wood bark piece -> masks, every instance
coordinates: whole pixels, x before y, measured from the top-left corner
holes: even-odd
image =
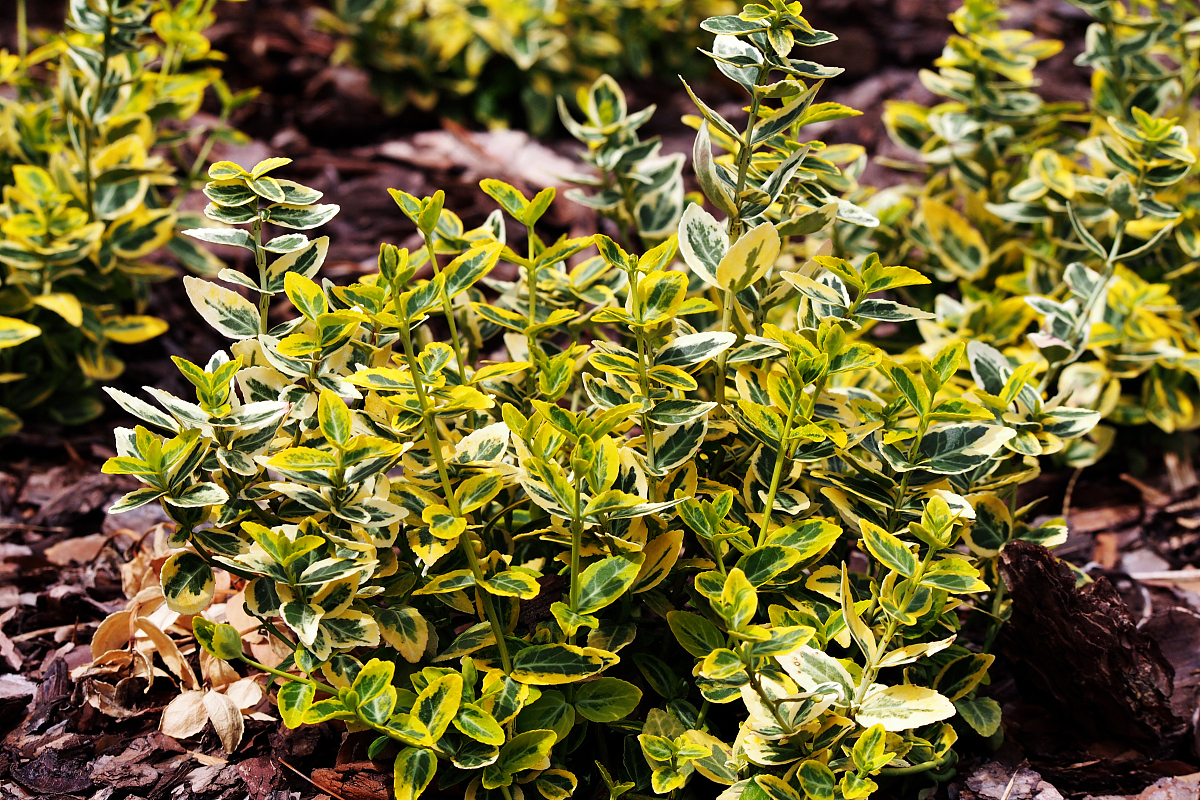
[[[1017,541],[1004,548],[1000,567],[1012,597],[1012,615],[1002,634],[1000,643],[1026,696],[1069,719],[1082,736],[1119,741],[1151,756],[1170,756],[1188,731],[1188,723],[1173,712],[1171,702],[1175,672],[1152,637],[1141,631],[1109,580],[1102,578],[1084,588],[1076,588],[1074,574],[1040,545]]]
[[[312,783],[325,792],[343,800],[386,800],[392,796],[393,777],[391,773],[381,773],[373,762],[366,761],[344,764],[332,769],[320,769],[314,770],[311,777]]]
[[[961,800],[1063,800],[1063,795],[1051,784],[1043,780],[1040,774],[1025,766],[1011,767],[993,760],[982,765],[973,772],[960,792]]]

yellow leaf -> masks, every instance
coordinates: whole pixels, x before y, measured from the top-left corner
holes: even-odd
[[[779,236],[772,223],[764,222],[747,232],[733,244],[718,264],[716,277],[719,285],[724,288],[732,287],[739,290],[756,282],[774,265],[779,255],[781,243]]]
[[[140,315],[126,315],[106,319],[104,323],[105,335],[107,339],[123,344],[137,344],[159,336],[170,327],[166,321],[152,316]]]
[[[37,296],[31,299],[34,304],[53,311],[74,327],[82,326],[82,307],[79,301],[74,295],[67,293],[51,293]]]
[[[0,349],[15,347],[42,334],[41,329],[36,326],[11,317],[0,317]]]
[[[921,212],[936,254],[946,268],[959,277],[973,279],[985,272],[989,263],[990,251],[982,236],[965,217],[949,206],[930,198],[922,198]]]

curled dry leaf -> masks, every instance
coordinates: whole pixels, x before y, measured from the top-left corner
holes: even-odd
[[[184,692],[174,699],[163,712],[160,727],[162,733],[175,739],[185,739],[201,733],[208,721],[209,715],[204,700],[206,692],[198,690]]]
[[[226,752],[233,753],[241,741],[244,731],[244,721],[240,710],[235,702],[229,696],[211,690],[203,694],[203,704]]]
[[[49,547],[44,552],[44,556],[49,562],[58,566],[67,566],[71,564],[86,564],[95,559],[108,539],[107,535],[97,533],[85,536],[67,539]]]

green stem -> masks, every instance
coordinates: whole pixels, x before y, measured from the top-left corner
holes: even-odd
[[[1095,305],[1101,296],[1106,293],[1108,283],[1114,272],[1124,235],[1127,222],[1122,218],[1118,223],[1114,236],[1114,240],[1106,259],[1102,275],[1091,291],[1083,307],[1070,328],[1066,342],[1071,347],[1072,355],[1078,347],[1077,339],[1092,313]],[[1053,386],[1064,368],[1070,363],[1070,355],[1068,358],[1052,364],[1039,385],[1039,393],[1044,393]]]
[[[636,201],[633,195],[633,189],[632,182],[617,175],[617,180],[622,192],[622,202],[624,207],[627,224],[625,232],[626,241],[631,250],[639,247],[645,250],[645,242],[641,240],[641,235],[636,222],[637,218],[635,213]]]
[[[17,0],[16,19],[18,43],[18,53],[22,63],[22,71],[26,68],[24,63],[28,52],[27,0]]]
[[[741,194],[744,190],[752,154],[751,142],[761,101],[757,91],[752,90],[751,106],[741,145],[738,152],[737,161],[738,170],[736,187],[733,201],[735,205],[739,203]],[[739,212],[730,221],[729,233],[731,244],[741,236],[743,223]],[[767,73],[766,67],[759,67],[754,86],[757,87]]]
[[[447,321],[456,362],[461,381],[464,385],[468,379],[465,366],[465,354],[458,334],[451,300],[443,283],[439,291],[445,316]],[[440,274],[439,268],[431,234],[424,234],[425,244],[435,278]]]
[[[887,776],[902,776],[916,774],[936,770],[950,762],[956,757],[954,751],[951,750],[934,760],[904,767],[886,767],[880,770],[879,774]]]
[[[757,542],[759,548],[765,544],[768,532],[771,515],[781,478],[783,463],[790,460],[789,451],[789,440],[792,429],[798,401],[802,391],[798,383],[793,382],[794,390],[789,404],[788,413],[779,447],[776,452],[776,457]]]
[[[648,479],[650,498],[650,502],[657,502],[658,482],[653,475],[657,471],[654,438],[654,428],[649,416],[649,410],[640,415],[641,425],[646,445]],[[638,356],[638,372],[639,384],[643,397],[650,401],[650,386],[647,368],[647,351],[644,328],[638,326],[636,330],[636,336]]]
[[[892,508],[888,511],[888,532],[894,531],[898,525],[912,475],[915,470],[904,471]],[[915,458],[928,426],[928,420],[922,418],[907,457],[910,462]]]
[[[716,400],[719,405],[724,406],[726,401],[725,391],[728,348],[717,355],[716,366],[717,371],[716,380]],[[735,293],[731,287],[725,290],[721,328],[721,332],[729,332],[732,323],[733,305],[736,301]]]
[[[539,268],[536,263],[535,244],[535,234],[532,226],[526,226],[527,232],[527,255],[529,262],[529,266],[526,270],[528,309],[527,330],[537,324],[537,308],[538,292],[537,285]],[[535,382],[534,373],[539,368],[539,358],[540,350],[537,345],[536,334],[526,333],[528,357],[533,369],[529,371],[528,379],[530,387],[530,393]]]
[[[289,673],[269,667],[242,654],[241,660],[248,665],[269,674],[295,682],[303,683],[314,687],[314,688],[327,693],[334,697],[338,697],[338,690],[323,683],[318,681]]]
[[[257,217],[253,220],[251,229],[254,247],[253,251],[255,263],[258,271],[259,287],[265,289],[267,285],[267,276],[266,253],[261,244],[263,223],[261,217]],[[271,295],[264,292],[259,295],[258,306],[260,321],[260,333],[267,333],[269,329],[268,318]]]
[[[572,514],[571,527],[570,576],[569,606],[572,613],[577,615],[581,590],[580,573],[580,561],[582,545],[581,490],[582,475],[576,474],[574,478],[575,492],[575,507]]]
[[[854,703],[857,704],[861,702],[866,691],[874,682],[880,670],[876,663],[887,653],[887,647],[894,636],[899,624],[893,617],[889,621],[876,649],[876,658],[864,668],[862,681],[856,689]],[[913,576],[907,580],[907,588],[902,597],[898,607],[902,609],[906,609],[917,589],[924,574],[936,553],[936,549],[930,546],[927,550],[926,554]]]
[[[702,704],[697,717],[695,728],[699,730],[703,730],[703,726],[709,710],[710,708],[710,702],[706,698]]]
[[[95,180],[93,175],[91,162],[92,142],[96,124],[95,120],[99,104],[104,94],[108,71],[108,63],[110,56],[110,28],[111,22],[106,16],[102,44],[102,56],[96,91],[92,97],[84,131],[84,156],[83,173],[85,180],[85,196],[89,223],[96,220],[94,204]]]
[[[400,285],[393,284],[393,305],[399,324],[400,336],[420,408],[426,440],[437,468],[447,505],[455,517],[464,518],[453,491],[433,418],[430,412],[430,404],[424,388],[412,342],[408,321],[399,308]],[[499,621],[490,595],[481,588],[477,588],[477,593],[496,642],[504,673],[511,672],[511,662],[505,638],[505,632]],[[464,531],[459,538],[459,544],[477,584],[482,584],[484,577],[468,532]]]
[[[750,683],[764,703],[770,710],[776,722],[784,733],[785,737],[790,735],[794,732],[789,724],[783,719],[775,702],[764,690],[756,672],[752,669],[748,673]]]

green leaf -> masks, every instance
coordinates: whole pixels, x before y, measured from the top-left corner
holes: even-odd
[[[291,729],[296,729],[301,724],[303,716],[312,705],[315,697],[315,686],[297,681],[287,681],[279,690],[277,696],[277,702],[281,717],[285,725]]]
[[[745,574],[747,580],[755,587],[762,586],[801,561],[801,553],[795,549],[777,544],[768,544],[749,551],[740,558],[735,566]]]
[[[692,204],[687,207],[679,224],[679,246],[680,254],[690,269],[709,285],[723,289],[717,278],[718,267],[729,248],[728,236],[713,216],[697,204]]]
[[[808,760],[802,764],[797,774],[802,787],[809,800],[834,800],[835,796],[836,778],[831,769],[820,761]]]
[[[467,251],[453,260],[443,271],[445,278],[445,291],[450,298],[455,297],[473,286],[495,266],[504,247],[501,242],[490,242]]]
[[[523,221],[529,202],[519,190],[501,180],[489,178],[481,181],[480,186],[484,193],[496,201],[506,212],[519,221]]]
[[[616,678],[602,677],[596,680],[584,683],[576,689],[574,705],[576,711],[586,719],[600,723],[614,722],[631,714],[641,700],[642,693],[635,685]]]
[[[493,717],[477,705],[466,703],[461,706],[453,722],[455,728],[465,735],[484,744],[497,746],[503,744],[505,740],[504,731]]]
[[[860,519],[863,544],[874,558],[890,569],[895,571],[908,578],[913,576],[918,566],[918,561],[909,548],[898,538],[866,519]]]
[[[780,237],[773,224],[764,222],[748,231],[732,244],[717,266],[716,273],[716,284],[719,288],[739,291],[754,284],[774,266],[778,258],[781,245]]]
[[[540,592],[540,586],[537,581],[536,575],[518,568],[514,568],[493,575],[478,583],[479,587],[490,594],[498,596],[513,597],[529,600],[536,598]]]
[[[211,655],[219,659],[228,661],[238,659],[242,656],[242,643],[240,634],[232,625],[212,623],[197,614],[193,619],[193,631],[199,644]]]
[[[632,586],[638,575],[642,564],[642,558],[635,559],[624,556],[608,556],[589,565],[579,576],[579,600],[578,613],[586,615],[594,613],[616,601]]]
[[[189,276],[184,276],[184,285],[189,298],[196,309],[209,325],[227,337],[240,340],[256,337],[260,329],[260,316],[257,308],[253,303],[237,294],[214,283]]]
[[[955,707],[961,717],[981,736],[985,738],[991,737],[999,730],[1002,720],[1001,708],[997,702],[990,698],[980,698],[968,699],[964,698],[953,702]]]
[[[318,415],[319,423],[322,433],[328,441],[340,448],[344,448],[348,445],[352,434],[353,422],[351,413],[343,400],[334,393],[326,389],[321,389],[318,406]]]
[[[282,189],[278,204],[269,206],[267,212],[267,220],[273,224],[286,228],[297,230],[308,230],[321,226],[333,218],[340,210],[340,206],[335,204],[323,205],[297,205],[283,202]]]
[[[601,672],[619,661],[617,655],[596,648],[557,644],[531,646],[517,652],[513,660],[512,678],[523,684],[545,686],[573,683]]]
[[[534,768],[546,758],[557,738],[556,734],[549,730],[530,730],[516,735],[502,747],[496,766],[506,774],[511,775],[521,771]]]
[[[683,367],[701,363],[715,357],[734,345],[737,338],[735,334],[722,332],[701,332],[677,337],[655,355],[654,366]]]
[[[898,732],[920,727],[949,718],[955,714],[955,707],[948,699],[934,690],[913,685],[899,685],[868,692],[855,717],[858,723],[865,726],[880,724],[887,731]]]
[[[451,673],[434,680],[418,694],[411,713],[424,727],[427,732],[427,741],[432,744],[440,739],[457,715],[462,698],[463,677],[456,673]]]
[[[668,624],[676,639],[685,650],[696,658],[705,658],[713,651],[724,647],[725,639],[720,630],[708,620],[693,613],[675,610],[668,613],[667,618]]]
[[[182,231],[184,235],[210,243],[238,247],[250,250],[254,249],[254,241],[246,231],[239,229],[217,228],[201,228]]]
[[[182,615],[190,615],[197,614],[209,606],[215,594],[215,580],[212,569],[206,561],[195,553],[185,551],[171,555],[163,565],[160,577],[164,596],[167,606],[173,611]]]
[[[852,752],[853,761],[860,773],[871,774],[886,766],[892,757],[886,750],[886,731],[880,723],[870,727],[861,734],[855,743]]]
[[[422,794],[432,781],[437,767],[437,759],[431,750],[409,747],[401,751],[395,760],[393,789],[395,800],[415,800]]]

